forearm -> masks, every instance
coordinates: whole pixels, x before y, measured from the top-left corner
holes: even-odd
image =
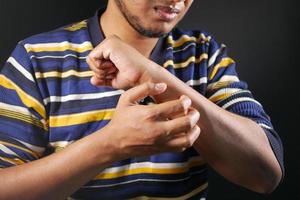
[[[96,176],[100,171],[103,168],[113,161],[112,160],[111,152],[108,152],[105,142],[96,142],[101,134],[95,133],[74,143],[62,151],[32,162],[18,166],[0,170],[0,199],[31,199],[65,199],[87,182]],[[105,135],[105,130],[101,131],[102,135]]]
[[[215,108],[210,110],[210,115],[202,114],[203,120],[202,118],[199,122],[202,132],[194,146],[205,158],[212,167],[219,173],[233,182],[240,185],[257,192],[266,193],[273,191],[278,184],[281,178],[281,170],[278,162],[272,150],[267,137],[262,128],[257,125],[254,121],[231,113],[220,108]]]
[[[164,69],[152,63],[147,74],[143,77],[142,81],[151,80],[155,82],[165,82],[168,86],[167,92],[160,95],[155,98],[158,102],[163,102],[168,100],[175,99],[184,94],[191,98],[193,105],[201,114],[199,124],[202,130],[200,137],[194,146],[214,169],[230,180],[236,183],[244,186],[250,189],[260,192],[267,192],[273,189],[279,181],[281,176],[281,171],[278,163],[271,148],[268,140],[264,132],[255,122],[228,112],[211,102],[210,101]]]

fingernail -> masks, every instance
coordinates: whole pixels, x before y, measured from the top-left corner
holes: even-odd
[[[160,91],[164,89],[165,89],[166,85],[165,83],[158,83],[156,84],[155,85],[155,89],[156,91]]]
[[[95,85],[95,81],[96,82],[94,75],[90,80],[90,83],[93,85]]]
[[[196,111],[192,111],[191,115],[192,113],[192,119],[195,124],[198,122],[200,115],[200,113]]]
[[[183,94],[182,98],[185,109],[186,108],[190,107],[192,102],[191,103],[191,99],[184,95]]]
[[[194,132],[193,137],[193,142],[195,142],[200,135],[200,128],[197,126],[196,125],[193,129],[193,134]]]

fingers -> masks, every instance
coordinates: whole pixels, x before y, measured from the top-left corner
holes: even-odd
[[[169,132],[168,139],[165,144],[166,148],[170,149],[174,151],[181,152],[192,146],[199,136],[201,131],[200,127],[197,124],[198,120],[199,122],[200,115],[198,111],[195,109],[191,108],[186,116],[181,117],[165,122],[166,127]]]
[[[113,57],[111,54],[113,50],[118,50],[114,44],[117,44],[117,42],[119,47],[120,42],[120,38],[114,35],[115,36],[109,36],[91,51],[86,60],[90,67],[91,67],[93,71],[100,67],[99,63],[97,62],[103,62],[107,61],[110,62],[112,61],[113,63]]]
[[[199,112],[194,109],[192,110],[190,110],[188,114],[184,116],[178,118],[163,122],[161,122],[162,126],[166,127],[165,128],[166,133],[170,135],[172,138],[172,135],[176,135],[176,134],[189,131],[191,129],[196,126],[196,125],[199,120],[200,116]]]
[[[101,59],[97,59],[91,56],[91,55],[90,53],[86,59],[87,64],[88,64],[92,71],[96,73],[96,74],[99,73],[99,67],[101,64],[102,59],[101,61]]]
[[[178,137],[176,137],[168,141],[165,145],[165,147],[174,151],[182,152],[188,148],[192,147],[193,145],[200,135],[201,131],[201,129],[197,125],[185,134],[182,134]]]
[[[158,116],[156,116],[157,118],[168,119],[172,119],[179,115],[185,115],[188,113],[189,107],[190,107],[192,103],[190,99],[187,96],[183,95],[179,98],[181,99],[170,101],[156,105],[153,108],[153,112]]]
[[[92,85],[98,86],[101,85],[111,85],[111,80],[115,77],[117,70],[117,69],[113,63],[111,61],[107,60],[101,60],[93,58],[91,58],[90,55],[87,59],[87,63],[88,63],[91,69],[94,73],[94,75],[91,79],[90,81]]]
[[[90,80],[91,84],[95,86],[112,86],[112,79],[107,79],[109,78],[104,79],[100,79],[95,77],[94,75]]]
[[[156,84],[148,82],[149,83],[145,83],[132,88],[128,90],[121,96],[120,101],[121,104],[130,105],[137,103],[137,102],[146,97],[152,95],[154,96],[162,93],[166,90],[167,86],[165,83],[158,83]]]

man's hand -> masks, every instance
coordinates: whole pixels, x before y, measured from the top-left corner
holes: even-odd
[[[117,159],[125,159],[130,157],[151,155],[163,152],[169,152],[173,151],[180,152],[192,146],[195,141],[198,137],[200,133],[200,129],[196,124],[199,119],[199,113],[195,110],[190,108],[191,104],[191,100],[184,95],[180,99],[167,102],[161,104],[147,105],[139,105],[137,102],[147,96],[152,95],[156,95],[162,93],[166,90],[166,84],[154,84],[149,82],[135,87],[125,92],[121,97],[112,119],[107,126],[110,133],[107,137],[112,144],[114,149],[116,149]],[[179,114],[180,112],[183,116],[173,119],[169,119],[175,114]]]
[[[87,62],[92,70],[95,74],[91,79],[91,83],[96,86],[104,85],[113,87],[119,89],[123,89],[127,88],[132,87],[138,84],[143,76],[146,70],[147,63],[151,61],[146,58],[135,49],[121,40],[121,39],[116,36],[110,36],[102,42],[89,54],[87,58]]]

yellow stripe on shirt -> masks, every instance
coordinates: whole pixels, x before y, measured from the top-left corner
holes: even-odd
[[[215,103],[217,103],[217,102],[225,99],[233,95],[243,92],[244,92],[246,91],[239,88],[222,88],[224,89],[220,89],[211,96],[210,95],[209,100]]]
[[[213,67],[213,70],[210,75],[209,80],[212,80],[215,76],[220,68],[225,68],[234,63],[235,63],[234,60],[230,59],[232,58],[227,57],[225,58],[223,58],[218,64]]]
[[[173,40],[173,38],[174,37],[170,36],[167,38],[167,42],[172,45],[173,48],[176,48],[181,46],[187,42],[194,42],[199,43],[201,41],[205,42],[209,42],[211,39],[211,37],[209,36],[206,37],[204,34],[200,34],[197,38],[193,36],[183,35],[178,39],[177,40]]]
[[[174,61],[173,60],[169,60],[164,63],[163,66],[165,68],[167,68],[169,66],[174,66],[172,67],[176,69],[181,68],[186,68],[190,63],[194,63],[197,64],[203,61],[203,60],[207,60],[208,58],[208,54],[204,53],[202,54],[197,58],[194,57],[196,56],[192,56],[190,57],[185,61],[181,63],[174,63]]]
[[[42,155],[41,153],[35,152],[31,150],[27,149],[23,147],[17,146],[17,145],[2,141],[0,141],[0,144],[4,145],[8,147],[11,146],[9,147],[13,147],[25,152],[31,155],[37,159],[41,157]]]
[[[42,73],[40,72],[36,72],[35,75],[37,79],[46,78],[66,78],[71,76],[82,77],[90,77],[94,75],[94,73],[93,71],[89,71],[79,72],[74,70],[70,70],[65,72],[60,72],[54,71]]]
[[[93,49],[91,42],[85,42],[81,44],[75,44],[68,42],[62,42],[60,43],[49,43],[31,44],[26,44],[24,45],[27,52],[55,52],[53,51],[61,52],[69,50],[74,51],[80,53],[82,53]]]
[[[110,120],[112,117],[114,110],[115,109],[108,109],[106,110],[99,110],[87,112],[80,113],[67,115],[55,116],[50,116],[49,121],[49,126],[52,127],[57,127],[68,126],[77,125],[85,123],[103,120]]]
[[[18,112],[15,112],[10,110],[2,109],[0,107],[0,115],[10,118],[11,118],[23,121],[30,124],[34,125],[45,130],[46,132],[48,129],[48,127],[40,121],[39,120],[32,117],[33,116],[23,114]]]
[[[21,100],[28,108],[32,108],[38,112],[45,120],[46,118],[46,111],[44,106],[37,100],[25,92],[18,86],[9,79],[4,76],[5,75],[0,75],[0,85],[8,89],[10,89],[16,91],[19,96]]]
[[[227,98],[231,96],[233,94],[229,93],[224,93],[226,94],[223,94],[216,96],[212,98],[209,98],[210,101],[214,103],[218,102],[219,101]]]
[[[208,182],[206,182],[202,184],[201,185],[190,192],[184,195],[177,197],[157,197],[143,196],[135,197],[128,200],[183,200],[188,199],[195,196],[196,195],[200,193],[208,187]],[[67,200],[75,200],[74,198],[68,197]]]
[[[76,23],[63,29],[74,32],[75,31],[79,30],[83,28],[86,28],[87,26],[87,22],[86,21],[82,21],[78,23]]]
[[[97,179],[111,179],[120,177],[124,176],[128,176],[132,175],[145,173],[152,174],[175,174],[184,173],[188,171],[192,167],[204,165],[205,163],[203,159],[198,159],[200,160],[196,160],[192,161],[186,165],[184,166],[169,168],[155,168],[155,166],[153,162],[153,165],[154,167],[141,167],[122,170],[115,172],[107,172],[101,173],[94,178]]]
[[[18,158],[13,158],[15,159],[9,158],[7,158],[0,156],[0,160],[1,158],[2,160],[12,164],[15,165],[19,165],[27,163],[26,162]]]
[[[152,197],[144,196],[136,197],[129,200],[183,200],[188,199],[198,194],[204,190],[208,187],[208,183],[206,182],[190,192],[190,193],[184,195],[179,197]]]
[[[221,79],[220,79],[216,82],[214,82],[210,84],[207,86],[207,90],[212,91],[210,90],[215,90],[226,86],[234,82],[238,82],[239,80],[237,76],[231,75],[224,75],[226,76],[222,76]]]

